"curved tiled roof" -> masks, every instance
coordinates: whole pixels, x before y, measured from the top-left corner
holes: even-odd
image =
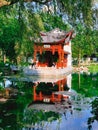
[[[72,38],[73,30],[69,31],[70,32],[61,31],[61,30],[57,28],[53,30],[45,33],[43,32],[40,33],[41,37],[36,40],[35,39],[35,43],[45,43],[43,44],[47,43],[45,44],[49,43],[47,44],[56,43],[66,43],[67,42]]]

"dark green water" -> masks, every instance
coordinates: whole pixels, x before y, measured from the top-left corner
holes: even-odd
[[[90,74],[86,74],[86,73],[82,74],[78,73],[80,74],[75,74],[69,75],[59,79],[51,78],[42,79],[33,77],[29,77],[29,80],[26,76],[25,80],[22,78],[23,81],[19,80],[20,81],[16,81],[12,84],[13,88],[13,89],[17,90],[17,93],[12,94],[10,98],[4,103],[0,103],[0,130],[98,130],[98,78],[98,74],[94,74],[94,73]],[[34,86],[36,87],[34,92]],[[54,96],[52,95],[55,94]]]

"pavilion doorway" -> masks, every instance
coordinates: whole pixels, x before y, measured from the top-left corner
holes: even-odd
[[[41,54],[38,54],[38,60],[40,63],[41,64],[46,64],[48,68],[49,67],[55,66],[58,60],[58,56],[59,58],[58,53],[59,52],[55,52],[53,55],[51,51],[46,51]]]

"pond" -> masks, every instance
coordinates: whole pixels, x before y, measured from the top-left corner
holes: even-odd
[[[3,84],[2,80],[5,84],[5,89],[10,91],[5,96],[6,99],[8,99],[4,102],[0,102],[0,130],[68,130],[97,130],[98,128],[98,78],[98,74],[96,73],[74,73],[63,77],[55,78],[51,78],[29,77],[16,77],[10,78],[12,77],[6,77],[6,83],[3,77],[0,83],[1,84]],[[7,82],[8,86],[6,84]]]

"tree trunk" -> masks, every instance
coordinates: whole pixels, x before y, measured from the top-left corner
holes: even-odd
[[[4,52],[4,64],[6,61],[6,54]]]
[[[80,67],[81,61],[81,50],[79,50],[78,57],[78,67]]]
[[[81,78],[80,71],[78,74],[78,84],[79,86],[78,86],[80,90],[80,84]]]
[[[6,54],[4,50],[1,51],[1,56],[4,63],[6,62]]]

